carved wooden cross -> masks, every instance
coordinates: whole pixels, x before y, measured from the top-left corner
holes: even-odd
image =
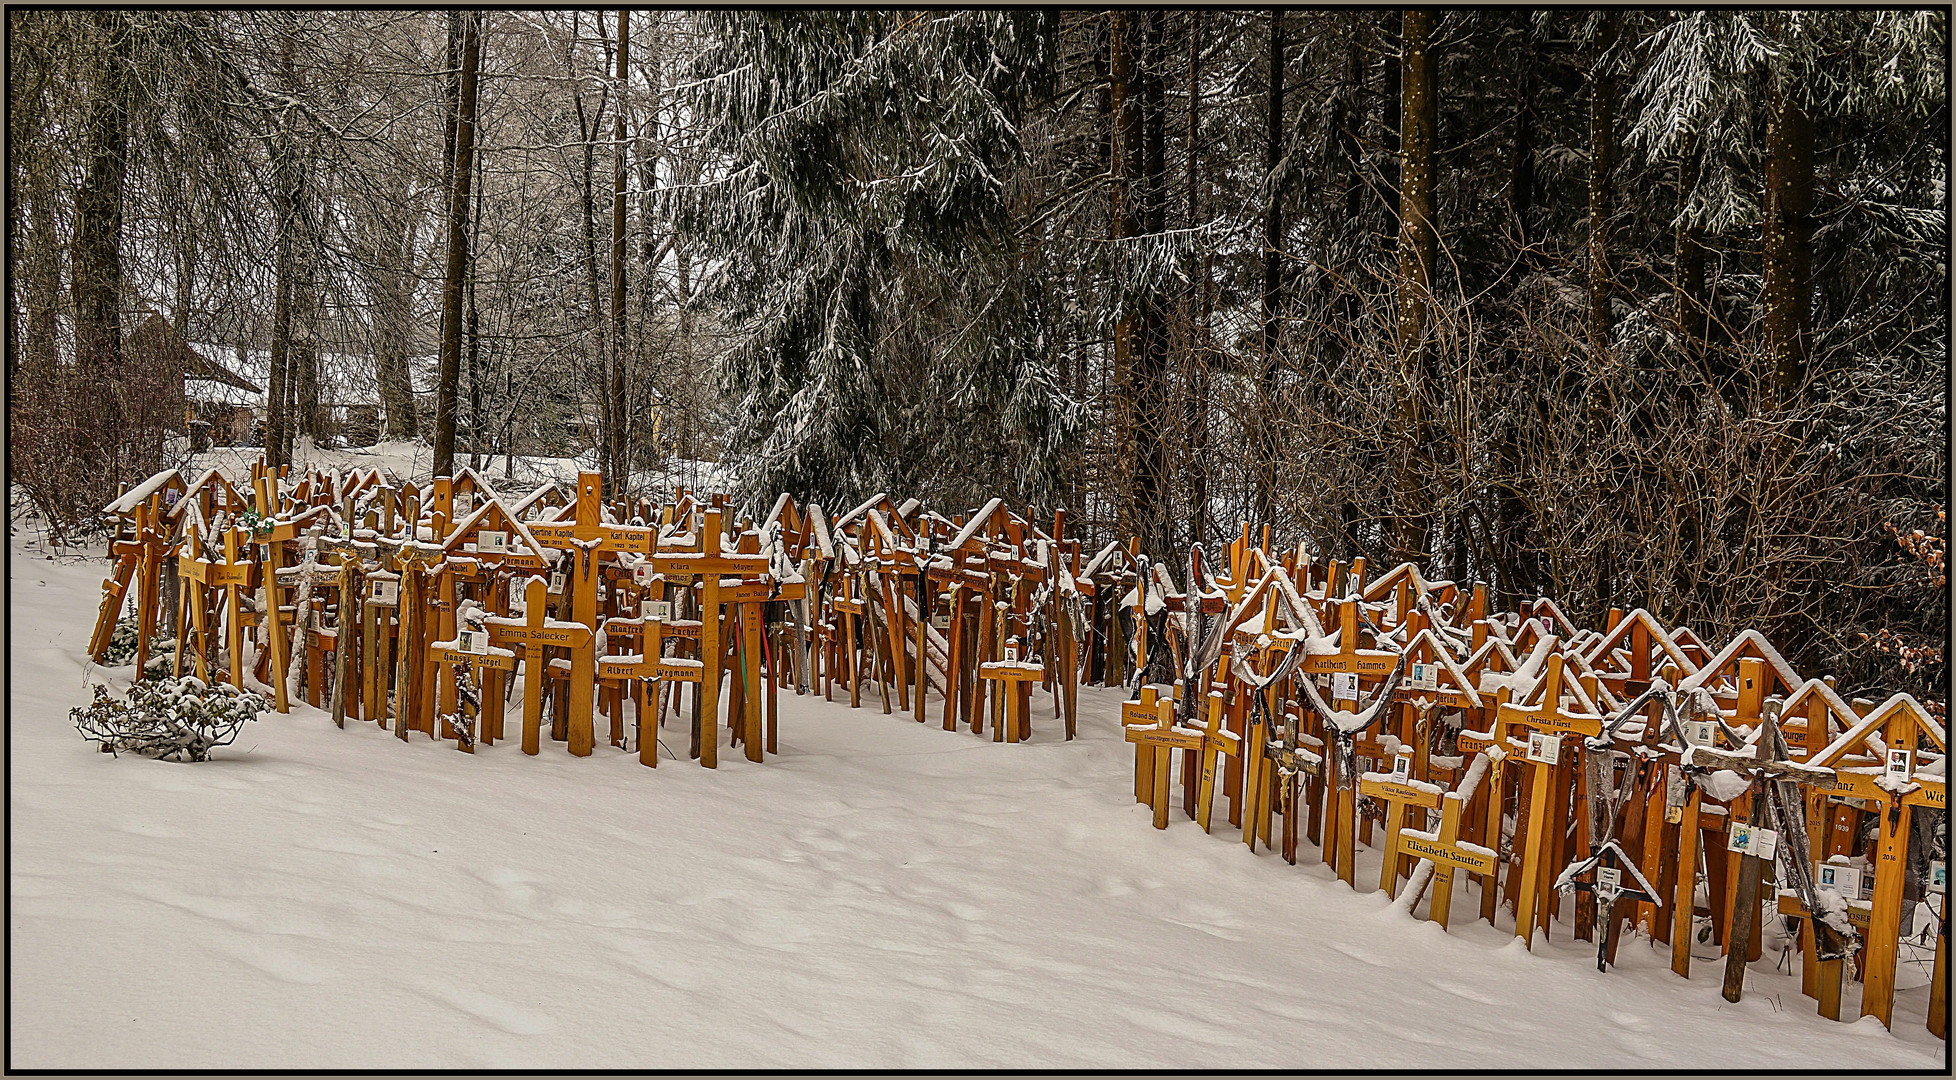
[[[1536,734],[1528,740],[1531,749],[1539,746],[1541,752],[1523,755],[1531,774],[1530,805],[1525,841],[1521,841],[1522,875],[1516,895],[1516,933],[1531,947],[1538,911],[1545,917],[1546,908],[1538,908],[1549,836],[1548,821],[1557,817],[1551,806],[1551,783],[1561,756],[1563,736],[1573,734],[1596,736],[1602,731],[1602,716],[1593,712],[1574,712],[1563,708],[1564,659],[1559,653],[1549,657],[1538,691],[1537,703],[1529,707],[1504,701],[1497,710],[1497,724],[1513,724]]]
[[[702,680],[703,662],[697,659],[663,656],[665,622],[656,618],[637,620],[614,620],[607,628],[622,622],[641,629],[641,652],[600,658],[598,674],[603,678],[665,680],[698,684]],[[642,764],[656,768],[658,762],[657,725],[659,710],[656,704],[651,708],[638,709],[640,759]],[[649,693],[647,699],[657,702],[657,693]]]
[[[1160,698],[1158,689],[1151,685],[1141,687],[1136,700],[1121,703],[1121,717],[1124,728],[1130,730],[1138,726],[1153,725],[1157,714]],[[1152,804],[1154,800],[1153,784],[1155,775],[1155,746],[1152,742],[1130,739],[1135,742],[1136,754],[1135,796],[1138,803]]]
[[[1386,806],[1386,836],[1379,888],[1390,896],[1396,896],[1398,881],[1400,834],[1404,825],[1407,808],[1438,809],[1443,793],[1438,785],[1391,773],[1368,772],[1361,775],[1359,782],[1360,794],[1383,802]]]
[[[575,756],[589,756],[593,742],[593,636],[589,628],[578,622],[554,620],[547,617],[547,582],[532,576],[525,585],[526,616],[522,620],[491,617],[484,620],[494,645],[521,644],[525,646],[523,753],[534,756],[540,752],[541,690],[547,679],[548,648],[570,649],[569,750]]]
[[[500,678],[483,681],[480,677],[483,672],[513,672],[516,662],[513,650],[490,646],[483,652],[464,651],[462,637],[436,642],[431,645],[431,656],[439,666],[441,695],[438,711],[444,717],[453,716],[458,750],[473,753],[475,741],[493,746],[495,731],[494,718],[500,717],[503,707],[503,685]],[[477,678],[478,694],[474,731],[461,722],[455,688],[457,667],[464,668]],[[489,632],[464,630],[462,634],[483,634],[486,641]]]
[[[1434,864],[1435,877],[1429,909],[1429,919],[1446,929],[1449,923],[1451,896],[1455,871],[1462,868],[1481,876],[1491,884],[1499,862],[1497,853],[1491,849],[1459,840],[1460,824],[1466,802],[1459,793],[1448,792],[1441,799],[1441,825],[1437,833],[1402,828],[1398,833],[1396,852],[1388,851],[1389,860],[1400,853],[1429,860]]]
[[[1267,753],[1275,770],[1279,803],[1278,809],[1282,819],[1281,852],[1286,861],[1293,866],[1296,862],[1299,774],[1321,776],[1323,771],[1322,758],[1316,751],[1298,746],[1298,730],[1300,718],[1288,709],[1279,736],[1268,743]]]
[[[1174,726],[1175,707],[1172,700],[1160,699],[1156,702],[1156,716],[1154,725],[1138,724],[1125,724],[1126,741],[1147,746],[1153,751],[1154,765],[1151,800],[1154,812],[1154,827],[1165,830],[1168,821],[1170,770],[1174,749],[1201,749],[1206,743],[1204,732]]]
[[[570,558],[564,565],[571,592],[571,619],[594,631],[598,628],[597,587],[600,556],[626,552],[650,554],[654,549],[658,531],[654,528],[603,523],[602,474],[580,471],[573,517],[569,521],[533,522],[526,527],[536,543],[565,550]]]
[[[670,581],[683,574],[686,581],[697,577],[701,585],[701,658],[703,662],[701,704],[700,760],[702,767],[717,768],[719,686],[721,678],[722,626],[720,607],[723,602],[722,576],[763,577],[767,574],[767,557],[759,554],[727,554],[720,549],[723,535],[722,512],[717,506],[703,512],[692,549],[658,547],[649,558],[654,573],[665,574]],[[763,747],[757,738],[748,742],[747,753],[750,760],[759,761]]]

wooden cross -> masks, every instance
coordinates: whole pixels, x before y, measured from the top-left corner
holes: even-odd
[[[1240,756],[1242,738],[1223,725],[1223,694],[1212,690],[1207,696],[1208,707],[1201,746],[1196,749],[1201,775],[1197,804],[1197,819],[1206,834],[1210,831],[1212,808],[1218,771],[1223,757],[1235,758]]]
[[[392,562],[399,581],[396,693],[396,734],[405,741],[409,729],[426,731],[432,739],[437,737],[434,721],[434,702],[431,694],[434,669],[428,665],[427,645],[443,634],[431,633],[429,596],[423,592],[424,577],[444,559],[439,546],[412,539],[418,499],[410,495],[406,520],[410,535],[392,546]]]
[[[339,601],[339,617],[336,629],[334,684],[331,697],[331,710],[336,726],[343,728],[356,657],[364,646],[360,628],[363,621],[360,614],[367,605],[360,599],[363,588],[361,574],[369,565],[362,553],[374,551],[373,544],[353,540],[352,498],[349,494],[345,502],[343,536],[322,538],[319,545],[320,550],[337,558],[339,575],[337,585]]]
[[[269,576],[295,579],[298,583],[295,597],[294,640],[304,648],[309,684],[316,686],[321,669],[323,645],[319,639],[324,632],[319,612],[323,605],[315,592],[322,583],[337,583],[339,575],[336,567],[329,567],[318,562],[319,546],[317,541],[309,541],[302,548],[301,561],[293,566],[278,568]],[[277,597],[268,586],[268,607],[276,605]],[[317,695],[309,692],[309,703],[318,706]]]
[[[1284,720],[1281,736],[1268,742],[1267,752],[1275,771],[1280,815],[1282,819],[1281,852],[1287,863],[1296,865],[1297,825],[1300,773],[1320,777],[1323,771],[1322,757],[1317,751],[1298,746],[1300,717],[1291,711]]]
[[[844,655],[847,661],[843,666],[847,675],[851,708],[860,708],[860,670],[856,641],[857,619],[863,614],[864,606],[857,594],[858,574],[844,573],[841,577],[843,592],[833,597],[831,603],[832,610],[843,618],[844,626]]]
[[[116,540],[111,547],[118,560],[113,575],[103,581],[103,598],[97,622],[88,647],[88,656],[100,663],[110,643],[132,580],[138,587],[137,613],[138,629],[135,668],[139,680],[148,659],[150,640],[155,631],[157,574],[167,543],[167,535],[159,524],[161,491],[132,507],[132,532],[128,538]]]
[[[727,554],[720,549],[723,535],[722,511],[717,507],[704,511],[692,550],[657,548],[649,558],[654,573],[690,581],[697,577],[701,586],[701,656],[702,660],[700,758],[702,767],[717,768],[719,692],[722,645],[721,633],[722,575],[763,576],[767,573],[767,556],[756,554]],[[760,761],[762,749],[759,739],[750,740],[746,749],[749,760]]]
[[[1944,730],[1911,695],[1897,694],[1872,710],[1824,751],[1806,762],[1809,767],[1834,768],[1837,781],[1847,777],[1846,788],[1872,800],[1880,821],[1870,925],[1867,934],[1862,1016],[1872,1015],[1891,1027],[1911,814],[1916,807],[1935,813],[1947,814],[1946,770],[1939,779],[1910,772],[1906,779],[1886,774],[1899,763],[1879,762],[1880,777],[1842,764],[1848,755],[1878,730],[1882,745],[1889,754],[1907,753],[1906,765],[1912,768],[1917,751],[1948,756]]]
[[[571,556],[565,567],[571,593],[571,619],[594,631],[598,628],[597,596],[600,556],[623,552],[652,553],[658,534],[654,528],[603,523],[602,473],[580,472],[572,521],[532,522],[527,527],[530,536],[539,544],[564,550]]]
[[[1126,741],[1147,745],[1153,750],[1154,766],[1153,782],[1151,786],[1155,828],[1166,829],[1168,820],[1170,778],[1169,774],[1174,749],[1201,749],[1206,741],[1204,732],[1174,726],[1175,707],[1172,700],[1161,699],[1156,701],[1156,719],[1154,725],[1138,724],[1124,725]]]
[[[1014,742],[1024,741],[1026,737],[1026,700],[1031,683],[1045,678],[1045,665],[1033,662],[1002,660],[979,665],[979,673],[982,678],[997,683],[997,693],[1005,704],[1003,730],[995,729],[995,741]]]
[[[1547,822],[1558,815],[1552,813],[1550,789],[1558,764],[1547,763],[1535,756],[1523,755],[1531,775],[1530,808],[1524,845],[1521,879],[1516,894],[1516,932],[1530,948],[1538,912],[1545,918],[1546,908],[1537,906],[1543,883],[1543,867],[1549,833]],[[1497,726],[1512,724],[1555,740],[1554,754],[1559,764],[1563,735],[1576,734],[1594,737],[1602,732],[1601,715],[1568,711],[1561,704],[1564,686],[1564,659],[1560,654],[1550,655],[1539,689],[1538,703],[1529,707],[1503,701],[1497,711]]]
[[[173,677],[182,677],[185,653],[194,656],[196,677],[207,682],[211,679],[208,664],[209,638],[207,589],[211,587],[217,564],[203,558],[202,549],[195,524],[187,522],[177,555],[177,572],[180,579],[179,600],[182,609],[179,613]]]
[[[1465,799],[1459,793],[1447,792],[1441,799],[1441,825],[1437,833],[1403,828],[1397,833],[1396,848],[1388,848],[1387,859],[1393,862],[1400,853],[1433,862],[1435,875],[1428,918],[1447,930],[1450,917],[1451,894],[1456,870],[1463,869],[1481,876],[1491,884],[1499,862],[1498,854],[1494,850],[1459,840],[1460,825],[1465,806]]]
[[[229,658],[229,680],[234,687],[243,689],[243,620],[242,595],[250,580],[253,565],[247,556],[240,557],[240,536],[246,531],[238,527],[225,529],[223,539],[224,553],[221,561],[209,567],[207,585],[224,588],[224,615],[226,642]],[[268,588],[268,596],[275,605],[275,594]]]
[[[547,678],[549,647],[570,649],[569,750],[575,756],[589,756],[593,743],[592,711],[594,666],[592,630],[578,622],[547,619],[547,583],[539,577],[530,577],[525,586],[525,619],[485,618],[492,645],[524,644],[525,648],[523,753],[534,756],[540,752],[541,690]]]
[[[1153,804],[1156,757],[1155,743],[1130,737],[1128,741],[1135,743],[1136,755],[1135,797],[1138,803]],[[1141,687],[1137,699],[1121,704],[1121,717],[1124,729],[1129,730],[1154,724],[1161,698],[1157,687],[1150,685]]]
[[[476,740],[491,746],[494,741],[494,718],[500,717],[504,706],[503,685],[499,677],[484,681],[479,678],[483,672],[513,672],[516,662],[513,650],[493,647],[482,653],[462,652],[460,637],[452,640],[435,642],[431,647],[431,656],[439,666],[441,674],[441,700],[437,711],[444,716],[456,716],[455,730],[458,750],[472,753]],[[473,738],[468,728],[459,722],[459,704],[456,699],[455,680],[457,666],[465,668],[478,678],[479,701]],[[486,631],[463,631],[471,633],[486,633]]]
[[[1607,926],[1607,931],[1597,936],[1597,971],[1606,972],[1621,921],[1613,916],[1616,903],[1623,899],[1631,899],[1646,903],[1661,904],[1658,888],[1650,883],[1613,837],[1603,841],[1586,859],[1569,865],[1558,876],[1556,887],[1592,893],[1596,906],[1596,921]],[[1628,871],[1636,888],[1620,879],[1622,871]],[[1585,873],[1591,875],[1590,880],[1580,880]]]
[[[643,641],[640,653],[599,658],[599,676],[603,678],[666,680],[699,684],[704,668],[702,660],[663,656],[664,621],[656,618],[621,621],[642,626]],[[638,708],[640,761],[643,765],[657,768],[657,723],[660,709],[655,705],[652,709]],[[646,695],[656,703],[657,693]]]
[[[1401,778],[1389,773],[1367,772],[1360,776],[1359,793],[1385,803],[1387,827],[1380,883],[1380,889],[1390,897],[1396,895],[1399,864],[1399,837],[1403,827],[1407,808],[1438,809],[1444,792],[1439,786],[1408,777]]]

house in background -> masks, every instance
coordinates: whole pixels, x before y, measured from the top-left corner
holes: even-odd
[[[250,442],[253,423],[263,413],[264,395],[261,388],[216,360],[188,344],[162,315],[151,313],[124,339],[123,364],[138,365],[158,375],[172,397],[168,415],[181,420],[173,422],[169,429],[187,434],[193,451],[212,445],[235,445]]]

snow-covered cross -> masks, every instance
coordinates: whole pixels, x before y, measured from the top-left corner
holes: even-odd
[[[484,620],[493,647],[524,644],[524,724],[522,750],[533,757],[540,752],[541,695],[550,663],[546,656],[549,648],[569,649],[569,751],[576,756],[589,756],[593,740],[594,641],[591,630],[579,622],[554,620],[547,617],[547,584],[542,578],[532,576],[525,583],[525,619],[489,617]]]

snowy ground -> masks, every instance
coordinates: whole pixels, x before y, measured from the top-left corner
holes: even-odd
[[[1622,966],[1603,976],[1564,926],[1532,955],[1504,932],[1470,921],[1476,894],[1465,888],[1454,935],[1389,910],[1382,893],[1348,891],[1305,849],[1296,868],[1177,817],[1164,834],[1131,799],[1132,755],[1117,733],[1117,693],[1085,690],[1079,740],[1068,745],[1044,715],[1030,745],[1006,746],[865,709],[784,696],[779,757],[757,766],[724,751],[716,773],[670,757],[656,772],[607,747],[580,761],[550,742],[535,760],[507,743],[469,755],[299,709],[255,723],[219,760],[192,766],[96,754],[65,718],[92,677],[125,684],[129,670],[90,669],[82,658],[104,562],[46,558],[17,541],[12,549],[9,760],[11,1066],[108,1068],[883,1067],[1821,1069],[1945,1069],[1944,1046],[1924,1031],[1927,972],[1905,963],[1893,1035],[1874,1021],[1821,1021],[1768,951],[1737,1006],[1720,999],[1717,962],[1702,960],[1686,982],[1640,939],[1622,946]]]

